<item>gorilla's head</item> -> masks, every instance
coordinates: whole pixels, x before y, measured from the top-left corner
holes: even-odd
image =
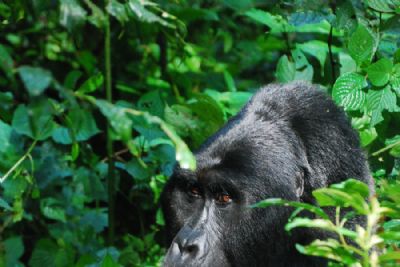
[[[164,262],[166,266],[318,266],[317,261],[302,256],[296,252],[294,245],[298,243],[307,243],[320,235],[313,230],[305,229],[295,231],[290,236],[283,230],[292,210],[286,207],[250,208],[252,204],[267,198],[280,198],[299,201],[310,202],[312,190],[352,177],[368,182],[370,178],[364,156],[359,147],[358,138],[344,115],[325,94],[305,84],[296,83],[285,86],[273,85],[260,90],[241,111],[213,136],[206,141],[196,154],[197,166],[196,170],[192,171],[176,167],[164,190],[161,201],[165,217],[170,246]]]

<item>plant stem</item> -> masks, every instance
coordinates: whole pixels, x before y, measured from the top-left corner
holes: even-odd
[[[331,66],[332,80],[332,85],[334,84],[336,79],[335,64],[332,50],[333,32],[333,28],[331,25],[328,39],[328,49],[330,62]],[[321,66],[322,68],[325,66]]]
[[[112,245],[114,241],[115,223],[114,219],[115,209],[115,179],[114,174],[113,143],[111,133],[111,126],[109,121],[107,121],[107,141],[106,148],[107,146],[108,166],[108,230],[108,241],[109,245]],[[111,63],[111,42],[110,21],[109,16],[106,11],[105,32],[105,40],[104,44],[105,50],[104,54],[105,62],[105,80],[106,98],[108,102],[112,103],[112,86]]]
[[[400,141],[398,141],[396,142],[391,144],[371,154],[372,156],[376,156],[394,147],[398,145],[400,145]]]
[[[7,178],[22,162],[28,157],[35,146],[37,142],[37,140],[34,140],[34,141],[30,146],[25,154],[14,164],[4,176],[0,178],[0,183],[4,182]]]

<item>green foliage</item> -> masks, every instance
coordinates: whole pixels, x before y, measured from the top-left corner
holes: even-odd
[[[297,244],[296,248],[303,254],[327,258],[330,262],[330,266],[393,266],[400,258],[400,253],[394,244],[398,244],[399,238],[398,232],[389,229],[399,227],[399,213],[393,210],[393,206],[398,209],[400,202],[394,198],[394,187],[390,184],[382,188],[390,191],[386,197],[390,200],[379,202],[375,196],[370,197],[369,187],[358,180],[350,179],[339,184],[334,184],[327,188],[318,189],[313,192],[316,202],[316,206],[296,202],[280,201],[269,199],[260,202],[254,207],[264,207],[274,205],[282,205],[296,208],[290,220],[284,228],[288,231],[301,227],[315,228],[334,234],[325,240],[315,240],[311,244],[303,245]],[[356,218],[360,223],[353,229],[347,228],[345,223]],[[312,211],[316,216],[312,218],[300,216],[302,210]],[[377,232],[380,221],[387,219],[385,231]],[[320,207],[335,209],[334,215],[329,216]]]
[[[320,84],[351,117],[353,127],[359,131],[361,143],[370,156],[371,169],[376,177],[379,201],[364,202],[368,192],[365,186],[352,181],[315,191],[314,195],[320,206],[275,199],[263,201],[257,206],[284,205],[311,212],[316,219],[294,218],[287,227],[317,227],[336,233],[336,237],[297,248],[303,253],[327,257],[340,265],[360,266],[368,256],[372,262],[391,265],[398,258],[399,232],[400,119],[398,99],[400,95],[399,0],[316,1],[306,0],[284,1],[228,0],[205,3],[201,1],[74,0],[36,1],[15,0],[0,2],[0,266],[160,266],[165,250],[161,230],[164,222],[157,204],[163,187],[175,164],[194,169],[196,163],[191,152],[222,126],[232,115],[236,114],[256,89],[267,83],[305,80]],[[331,221],[322,207],[333,205],[342,211],[350,209],[367,218],[380,217],[370,225],[382,229],[376,233],[367,228],[350,229]],[[348,250],[340,236],[353,240],[358,250]],[[371,243],[381,254],[368,253]],[[346,220],[340,212],[339,221]]]

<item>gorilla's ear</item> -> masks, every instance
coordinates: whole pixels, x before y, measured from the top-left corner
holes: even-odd
[[[295,179],[296,185],[296,197],[300,199],[302,196],[304,192],[304,178],[305,174],[304,171],[299,171],[294,175],[296,175]]]

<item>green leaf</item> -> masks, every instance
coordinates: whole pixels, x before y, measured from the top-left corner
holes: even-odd
[[[120,3],[116,0],[112,0],[110,1],[109,1],[106,7],[107,12],[111,15],[115,17],[119,22],[123,23],[129,21],[129,19],[125,5]]]
[[[396,63],[398,64],[395,64],[391,78],[390,85],[391,83],[392,89],[396,92],[397,96],[399,96],[400,98],[400,63]]]
[[[15,111],[12,121],[12,127],[19,133],[27,136],[37,140],[44,140],[51,136],[56,126],[55,122],[53,120],[53,110],[49,102],[44,100],[39,102],[31,103],[28,107],[24,105],[19,105]]]
[[[14,62],[11,56],[8,52],[5,46],[4,46],[0,44],[0,68],[4,71],[8,78],[13,78],[13,72]]]
[[[59,267],[65,267],[74,266],[74,260],[75,254],[73,249],[69,246],[63,247],[58,247],[52,240],[48,239],[40,239],[36,244],[29,262],[29,266],[34,267],[42,267],[46,266]]]
[[[382,12],[394,12],[394,10],[395,6],[391,7],[390,2],[392,1],[384,0],[365,0],[366,4],[371,8],[377,11]]]
[[[279,205],[280,206],[287,206],[304,209],[316,214],[317,215],[325,219],[329,219],[328,215],[320,208],[316,206],[314,206],[310,204],[292,201],[285,200],[278,198],[272,198],[264,200],[263,200],[251,206],[251,207],[256,208],[262,208]]]
[[[23,82],[25,87],[31,96],[36,96],[40,95],[48,88],[52,81],[52,77],[51,73],[47,70],[37,67],[23,66],[18,68],[19,74]]]
[[[314,190],[312,194],[317,201],[320,206],[324,207],[328,206],[345,207],[351,207],[355,209],[359,213],[364,215],[368,214],[369,209],[368,205],[363,197],[359,194],[351,194],[338,189],[332,188],[319,188],[321,189]]]
[[[139,160],[135,158],[134,158],[125,164],[125,168],[128,173],[136,180],[143,180],[149,178],[151,174],[150,175],[150,170],[144,166],[140,164]]]
[[[83,24],[86,20],[87,12],[82,8],[77,0],[60,0],[60,24],[67,28],[70,32],[71,31],[75,28]]]
[[[359,194],[360,195],[364,198],[368,198],[370,194],[368,185],[358,180],[354,179],[349,179],[340,183],[334,184],[331,185],[330,188],[338,189],[342,191],[351,195],[355,194]]]
[[[104,79],[102,74],[100,73],[98,73],[92,76],[81,85],[77,91],[77,93],[86,94],[91,93],[95,91],[103,85]]]
[[[366,98],[366,93],[362,89],[367,85],[364,77],[356,73],[346,73],[338,78],[335,83],[332,90],[332,96],[336,103],[342,106],[348,110],[361,110],[364,106]]]
[[[369,63],[371,60],[375,50],[376,42],[374,35],[370,31],[370,30],[363,25],[359,24],[355,32],[351,36],[349,40],[348,47],[349,52],[352,57],[357,63],[359,66],[364,63]]]
[[[325,74],[324,73],[324,69],[325,63],[328,53],[328,47],[325,42],[324,42],[318,40],[314,40],[303,43],[295,45],[302,51],[318,59],[318,60],[320,64],[321,75]],[[339,52],[340,50],[338,47],[332,46],[332,52],[335,53]]]
[[[235,84],[235,82],[232,76],[229,72],[230,71],[225,70],[223,73],[224,75],[224,79],[226,84],[229,91],[233,92],[237,91]]]
[[[322,257],[335,261],[344,263],[349,266],[353,264],[358,262],[358,258],[349,250],[345,248],[336,240],[332,239],[326,240],[314,240],[310,245],[304,246],[296,244],[296,248],[300,253],[313,256]]]
[[[59,201],[53,198],[44,198],[46,199],[41,199],[40,204],[40,208],[43,215],[48,218],[51,219],[63,222],[65,223],[66,222],[65,209],[62,205],[63,204]]]
[[[293,81],[296,73],[296,70],[295,63],[291,62],[286,55],[283,55],[279,60],[277,65],[276,76],[278,81],[283,83],[291,81]]]
[[[120,267],[120,265],[116,262],[114,260],[112,256],[108,254],[103,258],[101,265],[99,266],[104,267]]]
[[[0,153],[2,153],[6,152],[10,149],[12,145],[10,141],[12,129],[9,125],[0,120],[0,145],[1,143],[0,149]]]
[[[386,84],[389,80],[392,72],[393,65],[392,61],[386,58],[383,58],[368,67],[367,70],[368,77],[372,84],[376,86],[382,86]]]
[[[145,1],[133,0],[129,0],[128,5],[129,9],[132,13],[136,15],[136,18],[140,21],[150,23],[158,23],[164,26],[174,28],[174,26],[159,16],[155,14],[146,8],[146,4],[149,5],[155,5],[150,2]]]
[[[382,112],[385,110],[391,111],[392,112],[398,110],[396,102],[396,95],[392,91],[388,85],[384,89],[378,90],[368,90],[366,105],[369,112],[371,112],[371,123],[370,121],[371,126],[374,126],[383,120]]]
[[[104,13],[101,8],[100,8],[90,0],[85,0],[86,5],[90,8],[91,12],[90,16],[88,17],[88,21],[98,28],[101,29],[105,26],[107,22]]]
[[[17,236],[6,239],[3,244],[5,253],[5,267],[9,267],[22,266],[20,262],[19,263],[19,258],[23,255],[24,251],[24,245],[21,236]]]
[[[123,108],[112,104],[104,100],[96,100],[96,104],[99,109],[106,118],[107,118],[115,132],[122,138],[122,140],[128,141],[131,137],[132,133],[132,121],[126,114]]]
[[[360,131],[359,132],[359,133],[361,141],[361,145],[364,147],[365,147],[372,143],[378,136],[378,134],[375,128],[373,127],[371,128],[364,129]]]
[[[288,30],[289,26],[285,20],[284,20],[279,16],[272,15],[271,13],[262,10],[256,9],[252,9],[246,12],[245,11],[245,15],[249,17],[255,21],[268,26],[270,29],[271,33],[274,33],[285,32]]]
[[[66,117],[68,128],[64,127],[59,127],[54,130],[52,136],[53,140],[58,143],[63,144],[71,144],[75,141],[85,141],[89,139],[101,131],[98,129],[92,113],[78,109],[71,109],[69,113]]]
[[[400,251],[389,251],[379,256],[379,262],[396,261],[397,263],[400,259]]]

